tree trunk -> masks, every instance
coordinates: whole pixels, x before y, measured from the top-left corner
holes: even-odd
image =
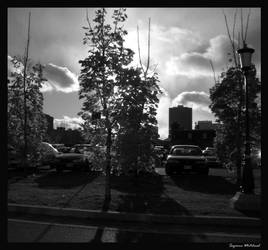
[[[24,58],[24,67],[23,80],[23,84],[24,102],[24,140],[23,159],[23,165],[24,173],[26,173],[27,167],[27,162],[28,164],[27,157],[28,150],[27,137],[27,112],[26,93],[26,85],[27,71],[28,57],[29,51],[30,33],[30,21],[31,13],[29,13],[28,28],[28,32],[27,41]]]
[[[110,126],[107,130],[106,148],[106,164],[105,175],[106,173],[105,180],[105,208],[108,208],[109,203],[111,199],[111,193],[110,182],[111,164],[111,145],[112,141],[111,137],[112,133],[111,134],[111,130]]]
[[[237,168],[237,178],[236,183],[239,188],[241,185],[241,165],[242,161],[241,152],[242,141],[241,134],[241,120],[242,104],[243,88],[242,84],[244,84],[240,81],[239,83],[240,97],[238,108],[238,120],[237,125],[238,123],[237,140],[237,160],[236,164]]]

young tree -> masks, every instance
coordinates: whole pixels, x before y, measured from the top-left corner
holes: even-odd
[[[103,8],[95,11],[96,16],[93,21],[96,24],[92,27],[87,14],[88,27],[83,27],[86,31],[84,40],[84,44],[86,44],[90,47],[88,56],[83,60],[78,61],[82,66],[80,77],[79,76],[80,85],[79,98],[84,100],[82,111],[78,114],[89,124],[87,125],[92,126],[92,114],[95,112],[101,112],[101,122],[98,124],[105,129],[106,141],[106,167],[105,172],[106,176],[105,195],[105,203],[109,202],[111,198],[110,183],[111,161],[111,150],[113,139],[113,132],[117,127],[117,123],[115,118],[117,104],[116,93],[118,86],[118,82],[117,80],[121,73],[123,68],[127,66],[132,61],[133,51],[130,50],[123,47],[124,37],[127,33],[122,24],[123,24],[127,17],[126,10],[122,8],[114,10],[112,15],[113,27],[109,24],[106,24],[106,20],[107,11]]]
[[[12,64],[16,70],[11,75],[10,79],[8,79],[8,143],[15,147],[18,151],[23,159],[25,153],[29,156],[28,159],[34,165],[38,163],[38,146],[45,136],[47,123],[46,123],[43,111],[43,95],[40,90],[41,87],[44,80],[43,75],[43,67],[39,64],[33,65],[32,63],[28,63],[27,76],[25,79],[25,88],[24,85],[24,69],[23,60],[19,57],[14,57],[12,60]],[[27,151],[25,152],[25,139],[27,142]],[[25,112],[27,114],[26,125],[25,122]],[[25,131],[26,133],[26,139],[25,136]]]
[[[151,170],[153,163],[152,140],[158,138],[156,111],[159,101],[157,95],[161,93],[161,92],[157,83],[158,79],[157,73],[153,72],[150,72],[150,19],[149,19],[148,42],[148,55],[145,69],[141,61],[139,38],[139,29],[137,26],[138,50],[140,63],[140,67],[125,69],[118,80],[121,84],[118,93],[121,107],[121,111],[117,115],[119,123],[118,147],[120,158],[120,164],[126,174],[130,172],[137,177],[140,172],[146,172]]]
[[[152,140],[158,138],[156,114],[157,105],[159,100],[157,96],[160,92],[158,84],[157,74],[156,73],[151,76],[143,79],[142,69],[138,68],[132,68],[124,70],[123,78],[121,76],[121,85],[118,92],[118,109],[121,111],[116,115],[119,122],[118,141],[118,147],[120,158],[120,163],[125,173],[133,172],[137,176],[139,172],[144,171],[146,172],[151,170],[152,164]]]

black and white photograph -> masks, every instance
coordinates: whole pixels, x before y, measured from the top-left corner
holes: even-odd
[[[88,7],[7,7],[7,79],[6,115],[7,159],[7,243],[132,243],[163,244],[204,243],[223,244],[228,248],[262,248],[262,226],[261,102],[261,7],[112,7]]]

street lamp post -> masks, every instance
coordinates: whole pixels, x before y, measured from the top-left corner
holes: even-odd
[[[237,51],[240,57],[241,68],[244,74],[245,84],[245,163],[243,171],[242,182],[242,192],[247,193],[247,194],[254,193],[254,183],[253,172],[251,164],[251,157],[250,155],[251,151],[250,140],[249,119],[249,99],[248,78],[249,72],[251,65],[251,59],[253,52],[254,54],[254,49],[250,48],[249,49],[245,43],[244,44],[243,48]]]

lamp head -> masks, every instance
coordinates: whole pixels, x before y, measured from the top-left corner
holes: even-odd
[[[248,48],[246,44],[243,45],[245,46],[241,49],[238,49],[237,51],[239,55],[240,59],[241,68],[244,70],[246,70],[250,68],[252,64],[251,63],[252,54],[253,54],[255,50],[251,48]]]

